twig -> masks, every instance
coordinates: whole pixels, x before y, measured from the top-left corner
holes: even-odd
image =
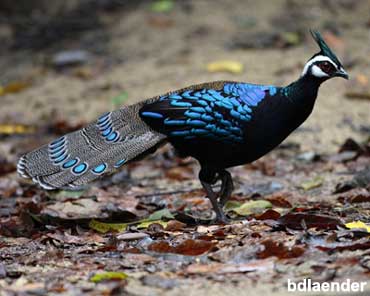
[[[145,197],[143,198],[148,197],[157,196],[168,195],[173,194],[171,195],[178,194],[187,193],[197,191],[203,189],[200,187],[196,187],[198,188],[195,188],[188,190],[183,189],[183,190],[168,191],[164,192],[160,192],[147,194],[137,195],[134,197],[140,198]],[[212,187],[214,188],[220,188],[220,186],[218,185],[216,186]]]

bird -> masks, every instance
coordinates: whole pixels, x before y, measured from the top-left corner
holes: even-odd
[[[234,188],[232,177],[227,169],[255,161],[275,148],[308,118],[314,107],[320,85],[327,80],[334,77],[349,78],[340,61],[319,32],[310,30],[312,36],[321,50],[307,61],[299,78],[286,86],[263,85],[232,81],[216,81],[194,85],[150,98],[129,106],[103,114],[95,121],[81,129],[65,135],[20,157],[17,166],[18,174],[25,178],[30,178],[44,189],[51,190],[81,186],[105,174],[114,172],[128,162],[138,160],[153,152],[159,147],[169,142],[181,157],[194,157],[200,165],[199,180],[214,210],[216,223],[226,223],[230,221],[223,211],[223,207],[231,195]],[[216,192],[212,187],[217,181],[221,181],[220,191]]]

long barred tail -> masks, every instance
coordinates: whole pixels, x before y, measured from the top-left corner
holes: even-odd
[[[45,189],[55,189],[68,186],[71,187],[82,185],[97,178],[103,174],[114,171],[125,163],[143,154],[148,150],[152,149],[164,142],[165,136],[150,129],[140,118],[138,114],[141,105],[137,104],[125,108],[104,114],[98,120],[82,129],[66,135],[52,142],[22,156],[19,161],[17,167],[18,172],[22,177],[30,178]]]

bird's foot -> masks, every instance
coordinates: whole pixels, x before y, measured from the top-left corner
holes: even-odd
[[[229,224],[231,220],[228,218],[227,217],[221,209],[221,214],[216,214],[216,217],[213,222],[215,223],[213,224],[220,224],[222,225]]]

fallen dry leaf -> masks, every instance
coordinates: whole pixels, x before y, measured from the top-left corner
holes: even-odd
[[[355,221],[347,223],[346,222],[345,226],[350,229],[363,229],[367,231],[368,232],[370,232],[370,226],[361,221]]]
[[[35,128],[33,127],[20,124],[0,124],[0,134],[4,135],[23,134],[27,134],[35,132]]]
[[[211,274],[218,273],[216,274],[238,273],[242,273],[256,271],[260,272],[271,271],[274,266],[274,261],[270,259],[263,259],[261,260],[257,260],[242,264],[225,264],[221,263],[203,264],[196,263],[188,266],[185,271],[185,274]]]
[[[117,238],[119,240],[137,240],[145,238],[149,236],[147,233],[137,232],[132,233],[128,232],[129,233],[124,233],[117,235],[116,239]]]
[[[195,256],[200,255],[209,251],[215,246],[215,243],[203,240],[196,240],[188,239],[175,246],[171,246],[168,242],[164,241],[156,242],[148,246],[148,250],[161,253],[172,253],[184,255]]]
[[[12,82],[3,86],[0,86],[0,96],[7,94],[11,94],[20,92],[29,87],[30,87],[31,83],[23,81],[14,81],[16,82]]]
[[[166,177],[177,181],[182,181],[192,179],[194,178],[194,175],[191,168],[189,167],[175,167],[168,170],[166,170],[165,175],[166,173]]]
[[[328,244],[324,246],[319,246],[321,245],[316,246],[316,248],[322,251],[329,252],[337,251],[338,252],[349,251],[364,250],[368,250],[370,247],[370,242],[367,237],[366,239],[358,240],[359,241],[340,243]]]
[[[168,220],[167,226],[165,228],[166,231],[176,232],[177,231],[183,230],[186,226],[186,224],[176,220],[170,220],[169,222]]]
[[[325,215],[312,214],[308,213],[288,213],[277,220],[279,225],[283,226],[290,229],[301,230],[305,227],[309,228],[326,229],[335,229],[339,226],[344,226],[342,222],[337,218]]]
[[[127,223],[106,223],[98,221],[94,219],[92,219],[89,223],[89,227],[101,233],[106,233],[112,231],[121,232],[126,230],[128,225]]]
[[[97,218],[102,216],[102,205],[91,199],[86,198],[82,198],[72,202],[70,201],[63,202],[59,202],[48,206],[44,208],[41,212],[42,215],[46,215],[57,218],[66,219],[74,219],[93,218]]]
[[[261,214],[256,216],[255,219],[258,220],[276,220],[280,218],[280,213],[271,209],[268,210]]]
[[[278,192],[279,193],[272,194],[272,195],[265,198],[265,200],[268,200],[273,206],[283,208],[292,208],[292,207],[291,203],[283,196],[288,196],[292,195],[290,193],[286,193]]]
[[[227,60],[222,60],[224,61],[218,61],[210,63],[207,66],[207,70],[212,73],[215,72],[229,72],[235,74],[239,74],[243,72],[243,66],[240,62]]]
[[[99,273],[98,273],[94,275],[89,280],[95,283],[98,283],[102,281],[115,280],[123,280],[127,278],[128,276],[126,273],[122,272],[118,272],[108,271],[109,272]]]
[[[318,176],[317,176],[311,180],[307,181],[304,182],[300,184],[300,186],[303,190],[307,191],[322,186],[324,179],[322,177]]]
[[[261,259],[263,259],[274,256],[280,259],[284,259],[293,258],[299,257],[303,255],[306,249],[302,246],[297,246],[289,247],[285,246],[283,242],[278,242],[270,240],[266,240],[261,243],[263,245],[264,249],[261,251],[257,253],[257,257]]]
[[[269,201],[263,200],[258,200],[254,201],[250,201],[243,204],[237,207],[235,207],[231,209],[230,210],[236,213],[241,216],[245,216],[253,214],[257,214],[262,212],[266,209],[272,207],[272,205]]]
[[[137,225],[136,227],[139,229],[143,229],[148,228],[152,225],[154,224],[161,225],[163,229],[164,228],[167,227],[168,222],[160,220],[152,220],[146,221],[148,220],[144,220],[138,224]]]

